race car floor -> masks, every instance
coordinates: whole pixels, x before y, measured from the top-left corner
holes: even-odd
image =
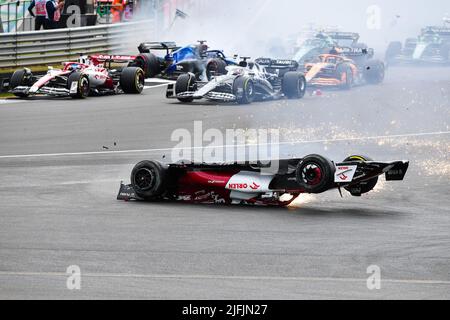
[[[92,299],[242,299],[450,299],[450,164],[449,153],[450,69],[408,68],[391,68],[383,85],[354,88],[350,91],[324,91],[321,96],[308,95],[301,101],[275,101],[242,106],[198,102],[188,105],[164,99],[164,87],[148,89],[142,95],[101,97],[82,100],[34,98],[22,103],[2,103],[0,110],[0,299]],[[281,154],[285,157],[319,153],[338,161],[353,153],[366,154],[377,160],[411,160],[410,169],[404,182],[386,182],[382,179],[374,192],[356,199],[345,193],[342,199],[336,190],[320,195],[305,195],[288,208],[267,208],[236,206],[190,205],[178,203],[152,203],[120,202],[115,200],[120,181],[128,182],[133,164],[144,159],[168,159],[176,142],[171,142],[171,133],[180,127],[192,130],[194,121],[202,121],[203,129],[252,128],[278,128],[281,133]],[[67,289],[67,268],[74,265],[81,268],[81,290]],[[381,268],[381,288],[376,291],[367,288],[368,269],[371,265]]]

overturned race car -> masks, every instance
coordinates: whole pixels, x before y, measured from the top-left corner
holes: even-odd
[[[117,199],[125,201],[135,200],[142,201],[180,201],[192,203],[205,203],[244,204],[274,206],[286,206],[290,204],[302,193],[319,194],[332,189],[344,189],[354,196],[360,196],[373,190],[378,182],[378,177],[384,174],[387,181],[403,180],[409,167],[409,161],[376,162],[365,156],[350,156],[341,163],[335,163],[320,155],[309,155],[300,159],[291,159],[266,162],[213,164],[184,162],[166,165],[156,161],[142,161],[133,168],[131,175],[131,185],[121,184]]]
[[[182,74],[177,80],[175,84],[169,84],[167,89],[166,98],[177,98],[180,102],[189,103],[199,99],[204,99],[221,102],[235,102],[239,104],[248,104],[254,101],[262,101],[272,99],[279,99],[285,97],[291,99],[300,99],[304,96],[306,89],[306,80],[303,74],[297,71],[298,67],[298,62],[291,60],[276,60],[265,58],[260,58],[253,62],[249,62],[247,57],[243,57],[238,66],[227,66],[227,74],[213,76],[211,80],[207,82],[198,81],[193,73]]]

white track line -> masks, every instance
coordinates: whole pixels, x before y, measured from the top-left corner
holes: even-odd
[[[8,99],[0,99],[0,104],[6,104],[21,103],[26,102],[22,100]]]
[[[251,281],[301,281],[324,282],[361,282],[365,283],[368,279],[356,278],[344,278],[322,277],[288,277],[266,276],[237,276],[215,275],[191,275],[175,274],[171,275],[155,274],[125,274],[103,273],[81,273],[81,277],[102,278],[125,278],[148,279],[176,279],[199,280],[228,280]],[[39,276],[50,277],[68,277],[68,273],[52,272],[0,272],[0,276],[10,276],[33,277]],[[450,281],[444,280],[432,280],[410,279],[382,279],[382,282],[387,283],[420,284],[445,285],[450,285]]]
[[[182,148],[159,148],[149,149],[127,150],[106,151],[88,152],[57,153],[39,154],[4,155],[0,158],[1,159],[33,158],[46,157],[57,157],[74,156],[97,155],[124,154],[141,153],[162,152],[200,149],[231,148],[238,148],[260,146],[265,146],[276,145],[269,143],[264,144],[229,145]],[[439,132],[417,133],[390,135],[375,136],[363,137],[330,139],[303,141],[287,141],[278,143],[278,145],[292,145],[320,143],[341,142],[355,141],[374,140],[419,137],[445,135],[450,134],[450,131],[441,131]]]

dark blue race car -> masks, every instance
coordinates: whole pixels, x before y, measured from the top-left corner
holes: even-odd
[[[140,54],[136,59],[135,64],[143,69],[147,78],[159,77],[176,80],[179,75],[186,73],[194,73],[198,80],[210,80],[213,75],[221,75],[226,74],[226,66],[231,65],[236,65],[235,59],[228,59],[221,50],[210,50],[204,41],[199,41],[198,44],[189,45],[184,47],[179,47],[173,42],[155,42],[141,43],[138,47]],[[164,57],[158,56],[153,51],[166,51]]]

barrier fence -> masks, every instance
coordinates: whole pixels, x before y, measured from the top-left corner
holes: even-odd
[[[155,25],[153,20],[143,20],[141,21],[97,26],[26,32],[5,33],[0,35],[0,70],[7,68],[15,68],[25,66],[52,64],[60,63],[64,61],[76,58],[81,54],[106,53],[126,53],[130,54],[136,52],[140,42],[153,39],[155,38]]]

